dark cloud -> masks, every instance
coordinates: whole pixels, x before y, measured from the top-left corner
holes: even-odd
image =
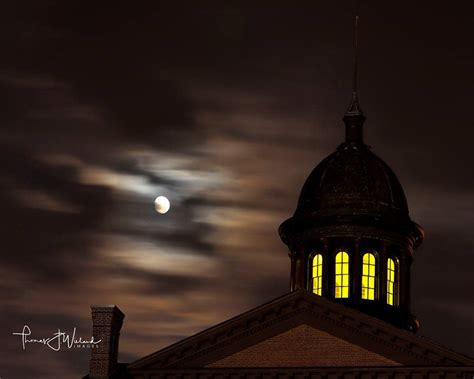
[[[111,202],[110,193],[106,187],[82,185],[77,183],[76,170],[70,167],[51,167],[23,153],[4,147],[1,151],[1,159],[4,164],[2,173],[5,184],[0,192],[1,211],[4,222],[2,229],[2,242],[5,250],[11,253],[1,255],[2,267],[14,267],[30,274],[37,280],[48,280],[52,285],[80,267],[81,260],[90,258],[91,251],[88,247],[89,232],[99,228]],[[70,247],[77,244],[82,246],[80,259]],[[44,201],[41,194],[45,194],[52,199],[52,205]]]
[[[210,287],[213,281],[209,278],[195,277],[188,275],[175,275],[169,274],[148,272],[144,270],[140,270],[127,267],[117,267],[115,269],[110,267],[110,274],[126,277],[129,279],[138,283],[138,291],[150,295],[155,295],[159,293],[165,293],[169,295],[181,296],[179,295],[187,292],[192,289]],[[179,321],[179,317],[176,315],[172,315],[169,320]],[[159,315],[163,322],[163,315]],[[182,317],[183,322],[187,320]]]

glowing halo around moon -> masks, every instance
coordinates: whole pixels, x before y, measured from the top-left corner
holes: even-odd
[[[159,196],[155,199],[154,203],[155,209],[158,213],[163,214],[167,213],[169,211],[170,207],[170,201],[164,196]]]

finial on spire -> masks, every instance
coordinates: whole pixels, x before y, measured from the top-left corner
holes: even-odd
[[[362,134],[363,136],[363,122],[365,121],[365,117],[360,107],[358,99],[358,89],[357,85],[358,73],[358,25],[359,21],[358,8],[358,3],[357,0],[355,6],[354,29],[354,53],[353,72],[352,95],[351,103],[343,119],[346,125],[346,142],[353,143],[362,143],[363,141]]]

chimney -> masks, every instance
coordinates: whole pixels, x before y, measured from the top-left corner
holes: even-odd
[[[91,357],[89,369],[89,374],[88,378],[93,379],[107,379],[111,377],[117,369],[117,361],[119,340],[120,332],[125,315],[114,305],[107,305],[105,306],[91,306],[93,326],[93,336],[95,341],[101,341],[97,346],[91,349]]]

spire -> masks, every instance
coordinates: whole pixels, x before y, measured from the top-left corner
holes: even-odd
[[[357,6],[356,5],[354,23],[354,55],[353,72],[352,95],[351,103],[343,119],[346,126],[346,143],[363,143],[363,124],[366,119],[359,105],[357,88],[358,60],[358,23],[359,19]]]

